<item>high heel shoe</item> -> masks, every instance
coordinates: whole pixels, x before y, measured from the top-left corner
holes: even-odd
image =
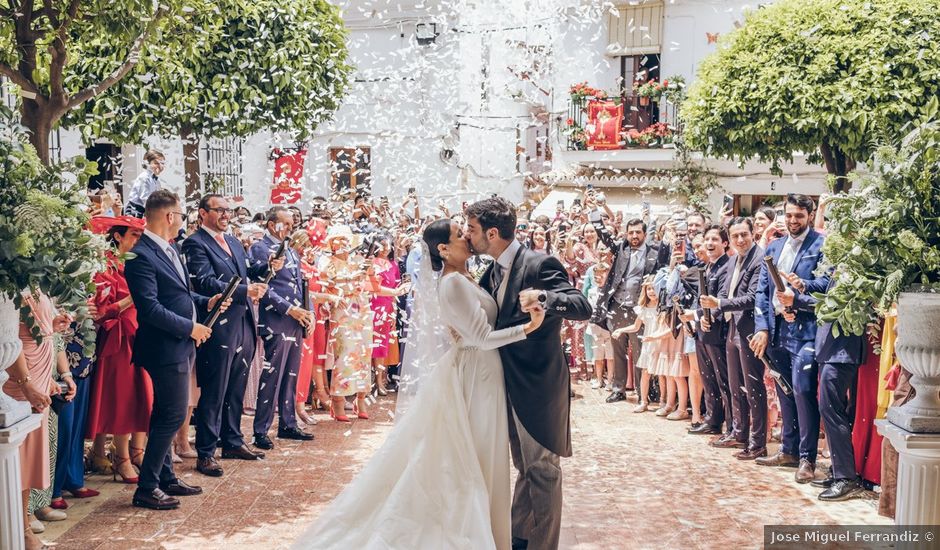
[[[339,422],[350,422],[350,419],[344,414],[339,415],[335,414],[332,402],[331,401],[330,408],[330,417]]]
[[[365,407],[359,408],[358,401],[354,406],[353,410],[354,414],[356,414],[359,419],[368,420],[369,416],[367,412],[364,411]]]
[[[388,392],[386,388],[384,387],[379,386],[378,388],[377,386],[377,394],[380,396],[387,396]]]
[[[139,480],[139,476],[129,477],[125,476],[119,471],[118,467],[123,464],[131,461],[131,457],[120,457],[115,454],[115,463],[112,469],[112,477],[113,481],[116,481],[118,476],[122,477],[122,482],[126,484],[136,484]]]
[[[84,487],[79,489],[74,490],[70,489],[64,489],[68,492],[75,498],[81,499],[86,498],[90,498],[101,495],[97,490],[89,489]]]
[[[325,392],[321,394],[318,393],[314,400],[314,406],[316,410],[327,411],[330,409],[330,405],[331,401],[329,394]]]
[[[130,460],[132,465],[139,474],[139,469],[142,464],[143,456],[146,448],[138,448],[133,446],[129,446],[130,456]]]

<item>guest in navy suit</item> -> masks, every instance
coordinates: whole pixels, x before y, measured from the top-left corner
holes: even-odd
[[[206,475],[217,477],[223,475],[223,469],[214,457],[216,447],[221,440],[222,458],[256,460],[264,457],[264,453],[251,450],[245,443],[241,430],[242,404],[256,347],[256,319],[251,303],[259,300],[267,290],[267,284],[250,281],[260,279],[269,273],[268,262],[250,261],[244,249],[236,238],[226,234],[233,211],[225,198],[217,194],[205,194],[199,202],[200,227],[181,244],[195,291],[209,295],[223,292],[232,278],[238,276],[242,281],[232,297],[233,304],[216,322],[211,338],[197,351],[196,376],[200,396],[196,412],[196,448],[198,455],[196,470]],[[283,264],[283,260],[275,260],[275,269]]]
[[[820,422],[817,394],[818,384],[818,371],[815,354],[815,343],[817,328],[813,296],[795,291],[787,284],[784,292],[776,292],[767,267],[762,265],[755,306],[755,332],[750,348],[759,356],[767,349],[772,360],[780,367],[782,377],[793,389],[792,393],[778,392],[783,422],[781,449],[775,456],[757,459],[758,464],[772,466],[800,466],[794,479],[801,484],[814,480]],[[768,246],[766,255],[771,256],[781,274],[789,274],[825,287],[829,281],[828,273],[818,278],[814,274],[822,258],[823,236],[810,227],[815,207],[812,198],[799,194],[789,194],[785,206],[785,215],[788,237],[777,239]],[[789,308],[796,314],[788,322],[782,314]]]
[[[741,460],[751,460],[766,456],[767,398],[763,379],[765,367],[750,349],[747,338],[754,332],[754,308],[764,250],[754,242],[752,221],[748,218],[739,217],[731,219],[729,226],[730,240],[737,253],[728,264],[728,277],[716,300],[702,300],[718,308],[718,314],[729,323],[725,348],[728,371],[728,382],[731,393],[733,424],[732,436],[723,442],[714,442],[715,447],[744,447],[735,457]]]
[[[864,336],[834,332],[833,322],[825,322],[816,330],[815,345],[816,361],[820,369],[819,392],[819,403],[822,421],[825,429],[832,460],[831,474],[825,479],[811,481],[813,486],[827,489],[817,496],[822,501],[841,501],[864,496],[867,492],[860,482],[855,460],[852,437],[854,415],[849,412],[850,406],[848,396],[849,388],[857,382],[858,368],[865,360]],[[813,303],[817,301],[813,294],[830,290],[821,286],[820,279],[805,281],[793,275],[788,279],[796,291],[806,294]],[[785,319],[793,321],[795,315],[784,313]]]
[[[145,206],[146,230],[132,251],[136,256],[125,263],[125,275],[130,293],[137,310],[138,327],[133,348],[133,363],[147,370],[153,383],[154,399],[147,444],[133,501],[135,506],[161,510],[177,508],[180,501],[174,497],[201,494],[201,488],[190,486],[177,478],[173,471],[170,450],[172,439],[185,420],[188,409],[190,371],[196,354],[196,347],[211,337],[211,330],[197,321],[197,315],[206,313],[222,296],[218,294],[210,299],[190,291],[189,276],[173,241],[185,218],[177,195],[167,190],[157,190],[150,195]]]
[[[255,446],[262,449],[272,449],[274,444],[267,435],[273,421],[275,406],[278,410],[279,419],[277,437],[282,439],[311,440],[314,436],[298,428],[295,413],[296,386],[301,358],[302,330],[304,326],[312,326],[314,319],[312,312],[302,308],[302,276],[299,255],[289,246],[285,246],[284,267],[278,271],[270,282],[268,290],[261,299],[259,309],[259,334],[263,341],[265,356],[265,365],[261,373],[253,429]],[[267,262],[280,246],[281,241],[292,234],[293,220],[291,212],[284,207],[274,206],[266,215],[267,234],[250,248],[250,256],[256,262]]]

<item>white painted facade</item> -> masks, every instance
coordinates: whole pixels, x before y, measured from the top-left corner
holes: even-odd
[[[617,89],[620,75],[619,59],[607,54],[609,2],[572,0],[337,0],[349,31],[350,62],[356,67],[348,95],[331,123],[322,125],[307,143],[301,208],[315,195],[329,196],[331,181],[330,147],[370,147],[372,195],[389,197],[393,205],[413,186],[427,208],[443,199],[452,207],[497,192],[517,202],[522,200],[525,176],[582,165],[603,168],[664,168],[672,164],[671,150],[565,151],[565,139],[559,131],[568,111],[568,86],[580,82],[609,90]],[[683,74],[690,83],[701,60],[717,46],[708,43],[706,33],[727,33],[756,4],[735,0],[664,0],[661,75]],[[782,178],[770,177],[768,166],[751,163],[742,170],[730,162],[707,160],[707,165],[721,174],[721,184],[731,193],[772,194],[783,181],[815,193],[823,191],[824,169],[799,163]],[[268,206],[273,176],[272,148],[294,146],[292,136],[261,134],[243,140],[240,170],[244,204],[254,212]],[[167,153],[168,166],[162,179],[167,187],[183,193],[182,143],[154,138],[146,143]],[[123,146],[123,181],[129,184],[140,170],[144,146]],[[61,131],[62,157],[85,154],[75,132]],[[436,23],[438,34],[432,44],[420,45],[416,39],[417,25]],[[640,183],[606,181],[603,186],[632,187]],[[641,4],[649,0],[618,1],[618,4]],[[205,152],[201,150],[203,171],[207,168]],[[717,203],[723,191],[715,193]]]

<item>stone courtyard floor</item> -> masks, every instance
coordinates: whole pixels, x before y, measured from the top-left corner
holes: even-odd
[[[889,524],[891,520],[878,516],[876,499],[824,504],[816,499],[819,489],[793,483],[793,469],[769,469],[732,459],[732,451],[707,447],[707,437],[686,435],[687,422],[671,422],[650,414],[632,414],[633,403],[604,404],[606,392],[578,384],[572,410],[574,457],[563,460],[564,498],[562,549],[760,548],[765,524]],[[277,447],[261,462],[223,461],[224,478],[208,478],[194,471],[194,460],[187,460],[177,471],[185,481],[204,487],[204,495],[182,499],[182,508],[165,513],[131,507],[132,486],[116,483],[104,476],[90,476],[87,486],[103,491],[100,497],[85,500],[69,499],[69,521],[48,524],[42,538],[61,550],[183,548],[235,550],[288,547],[353,476],[385,438],[391,427],[394,397],[386,397],[372,407],[372,420],[341,424],[319,414],[315,442],[275,442]]]

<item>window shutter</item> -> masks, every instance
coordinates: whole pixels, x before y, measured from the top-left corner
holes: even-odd
[[[614,5],[608,14],[608,39],[607,56],[624,56],[656,54],[661,52],[663,29],[663,5],[661,1],[637,1],[626,4]]]

